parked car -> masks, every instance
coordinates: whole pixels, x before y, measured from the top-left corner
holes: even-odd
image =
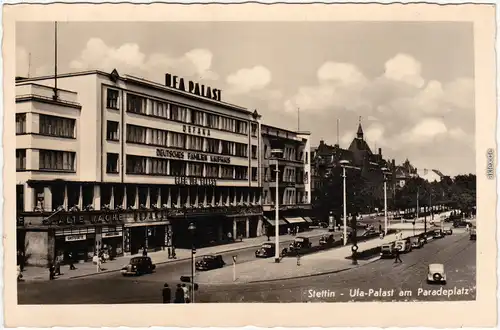
[[[289,247],[282,250],[282,256],[291,255],[289,254],[303,253],[312,248],[312,244],[309,239],[310,238],[302,237],[296,237],[292,243],[290,243]]]
[[[433,238],[436,239],[442,238],[446,236],[445,235],[442,229],[435,229],[433,233]]]
[[[275,244],[273,243],[263,243],[260,248],[255,251],[255,256],[258,258],[266,258],[275,256]]]
[[[329,224],[328,226],[328,223],[324,222],[319,222],[318,225],[320,228],[328,228]]]
[[[411,243],[408,237],[407,239],[399,240],[395,242],[395,248],[399,250],[402,253],[407,253],[411,251],[412,249]]]
[[[446,227],[443,229],[443,233],[446,235],[452,235],[453,233],[452,227]]]
[[[470,227],[470,240],[476,240],[476,227]]]
[[[414,248],[419,249],[423,247],[424,245],[424,239],[423,239],[420,237],[413,237],[410,239],[411,243],[411,247]]]
[[[466,219],[462,219],[458,220],[454,220],[453,223],[453,227],[458,228],[462,227],[466,227],[468,223],[468,222],[464,220]]]
[[[442,264],[431,264],[428,266],[427,283],[437,283],[446,284],[446,275],[444,269],[444,265]]]
[[[214,269],[218,268],[222,268],[225,264],[225,263],[221,255],[206,255],[201,257],[201,260],[195,262],[196,269],[202,271]]]
[[[334,242],[334,235],[332,234],[326,234],[322,236],[319,241],[319,245],[323,247],[327,246],[331,246]]]
[[[382,258],[390,258],[394,257],[394,253],[395,245],[394,243],[388,243],[381,245],[380,251],[381,249],[380,256]]]
[[[152,262],[151,257],[146,257],[140,256],[142,257],[135,257],[131,258],[128,264],[124,266],[121,270],[122,275],[126,276],[129,275],[140,275],[149,273],[153,273],[156,267]]]

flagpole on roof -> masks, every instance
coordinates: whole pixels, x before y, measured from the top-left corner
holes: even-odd
[[[57,66],[58,58],[57,39],[57,21],[55,21],[54,28],[54,75],[54,93],[53,98],[54,100],[58,100],[58,95],[57,76]]]

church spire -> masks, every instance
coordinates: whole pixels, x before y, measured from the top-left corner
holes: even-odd
[[[359,116],[359,121],[357,133],[357,138],[359,139],[363,139],[363,135],[364,135],[361,123],[361,116]]]

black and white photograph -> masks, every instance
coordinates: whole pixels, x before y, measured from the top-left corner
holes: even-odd
[[[15,148],[15,199],[4,207],[15,210],[16,225],[10,260],[16,268],[18,306],[245,303],[341,303],[476,302],[479,232],[494,235],[494,166],[495,151],[494,132],[478,141],[482,129],[478,123],[478,36],[474,21],[377,20],[153,21],[131,19],[125,22],[60,19],[15,21],[14,48],[15,78],[7,83],[15,87],[15,115],[4,117],[15,130],[10,150]],[[485,109],[482,121],[495,121],[494,107]],[[492,210],[480,210],[485,193],[490,194]]]

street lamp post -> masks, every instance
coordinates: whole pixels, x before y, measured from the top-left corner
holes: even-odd
[[[351,161],[345,160],[341,160],[339,163],[340,165],[343,169],[343,218],[343,245],[347,245],[347,206],[346,187],[346,168],[359,169],[359,168],[352,166],[349,165]],[[356,231],[356,227],[352,230]]]
[[[381,169],[383,173],[384,177],[384,236],[386,236],[388,231],[388,217],[387,212],[388,214],[387,205],[387,175],[389,174],[389,170],[385,167]]]
[[[275,172],[276,170],[275,179],[275,190],[276,188],[275,197],[275,263],[280,263],[279,232],[279,164],[278,160],[283,152],[283,150],[275,148],[271,150],[271,154],[275,161]]]
[[[195,234],[196,228],[195,223],[191,222],[188,228],[189,233],[190,231],[191,237],[192,248],[191,251],[191,302],[194,303],[194,298],[195,284],[194,280],[195,272],[195,259],[194,257],[196,252],[195,241]]]

